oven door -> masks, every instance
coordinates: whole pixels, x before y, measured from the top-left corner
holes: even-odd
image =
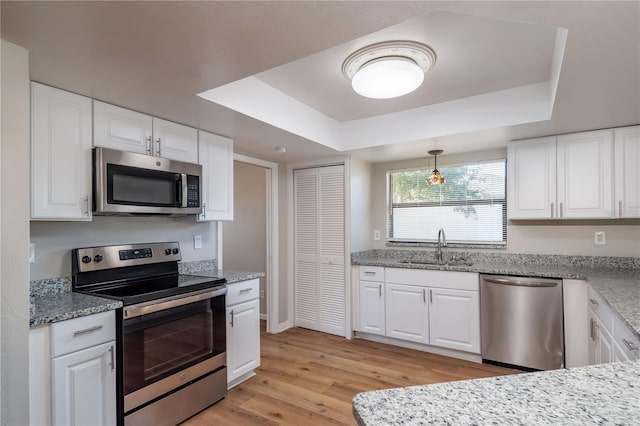
[[[126,413],[138,407],[211,372],[224,368],[226,361],[225,288],[189,294],[176,299],[165,299],[154,302],[124,307],[123,336],[123,368],[124,412]]]

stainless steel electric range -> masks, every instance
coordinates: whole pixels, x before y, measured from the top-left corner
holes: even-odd
[[[225,296],[227,291],[224,279],[178,274],[178,261],[182,260],[178,242],[156,243],[80,248],[72,250],[73,291],[119,300],[123,301],[123,308],[117,311],[117,361],[118,412],[119,424],[128,426],[143,425],[175,425],[226,396],[226,351]]]

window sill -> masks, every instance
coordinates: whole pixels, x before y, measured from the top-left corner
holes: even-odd
[[[483,249],[491,249],[506,250],[508,245],[504,244],[482,244],[460,243],[447,243],[446,247],[451,248]],[[420,242],[398,241],[387,241],[384,246],[391,247],[424,247],[435,248],[438,244],[435,242]]]

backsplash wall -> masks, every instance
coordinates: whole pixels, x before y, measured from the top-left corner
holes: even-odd
[[[32,221],[30,225],[31,243],[35,243],[35,263],[30,265],[30,280],[50,278],[67,277],[71,275],[71,261],[70,252],[72,248],[121,244],[170,241],[179,241],[181,249],[183,261],[203,260],[217,258],[217,222],[198,223],[193,221],[161,217],[94,217],[92,222],[46,222]],[[193,235],[202,235],[202,248],[195,251],[193,244]]]

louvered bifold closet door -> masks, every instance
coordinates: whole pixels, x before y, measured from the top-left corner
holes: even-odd
[[[318,253],[318,169],[312,169],[294,170],[294,203],[295,209],[294,228],[295,242],[294,287],[295,325],[306,328],[317,329],[318,319]]]
[[[345,310],[345,226],[344,219],[345,209],[344,166],[332,166],[294,171],[294,192],[295,274],[294,292],[295,296],[295,325],[338,335],[344,335],[346,323]]]

